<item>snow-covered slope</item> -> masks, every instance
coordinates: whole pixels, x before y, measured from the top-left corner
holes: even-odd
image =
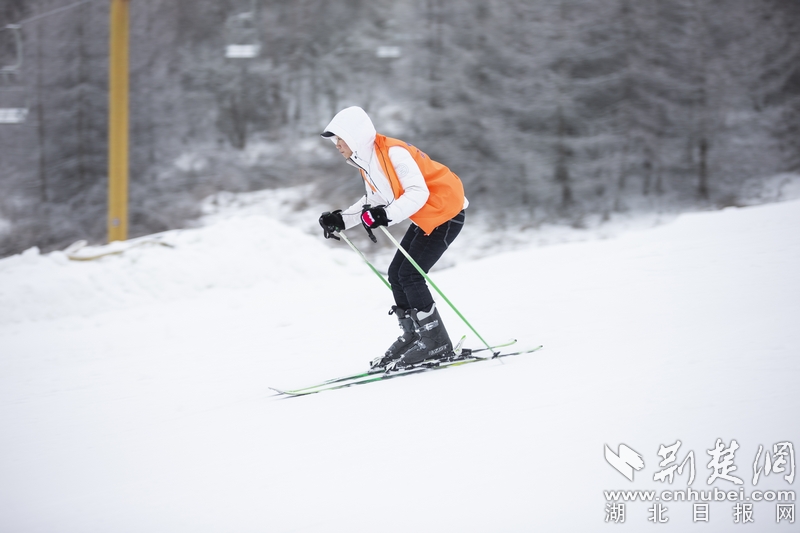
[[[215,220],[209,226],[162,235],[168,246],[144,245],[94,261],[74,262],[59,252],[43,255],[34,250],[0,261],[0,531],[21,532],[540,531],[651,530],[649,507],[666,507],[659,530],[729,531],[734,524],[735,501],[711,501],[708,523],[696,523],[692,501],[627,502],[624,524],[608,524],[606,490],[687,490],[688,468],[669,485],[652,480],[663,468],[659,448],[682,441],[675,457],[680,464],[692,452],[696,474],[691,490],[706,491],[798,490],[778,472],[752,480],[758,450],[784,441],[799,445],[800,377],[800,201],[757,207],[682,216],[669,225],[607,239],[501,253],[434,272],[436,282],[484,337],[494,342],[516,336],[522,345],[545,344],[536,354],[288,400],[274,397],[266,386],[299,386],[361,368],[397,336],[389,292],[343,243],[338,247],[252,210]],[[645,465],[630,482],[604,459],[605,445],[616,453],[623,442],[641,455]],[[753,502],[751,531],[788,530],[786,520],[777,524],[777,501]],[[727,447],[737,441],[731,470],[709,468],[717,438]],[[457,243],[463,249],[488,237],[467,227]],[[451,310],[442,310],[453,336],[469,332]],[[707,483],[716,472],[742,479],[742,485],[723,478]]]

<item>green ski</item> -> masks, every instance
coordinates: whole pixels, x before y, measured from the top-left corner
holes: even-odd
[[[316,385],[294,390],[286,390],[269,387],[280,395],[290,397],[307,395],[330,390],[335,390],[348,387],[392,379],[410,375],[459,366],[494,359],[536,352],[544,347],[540,345],[530,349],[506,353],[497,353],[489,358],[477,357],[472,355],[473,353],[491,349],[485,348],[474,350],[466,349],[462,350],[462,354],[451,359],[426,361],[417,365],[397,370],[372,372],[366,372],[325,381]],[[492,351],[498,347],[491,347]]]

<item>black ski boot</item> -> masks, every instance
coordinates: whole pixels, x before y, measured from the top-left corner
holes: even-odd
[[[395,314],[398,320],[399,326],[403,332],[391,346],[390,346],[382,357],[375,358],[371,363],[371,369],[382,368],[392,362],[397,360],[419,337],[416,332],[414,323],[412,319],[405,310],[393,305],[389,314]]]
[[[418,338],[410,348],[404,353],[394,366],[396,368],[401,368],[417,364],[429,359],[439,359],[451,354],[453,347],[435,304],[427,311],[412,309],[407,312],[408,316],[413,320]]]

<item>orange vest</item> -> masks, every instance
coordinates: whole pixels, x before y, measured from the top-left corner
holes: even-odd
[[[428,235],[437,227],[456,216],[463,209],[465,198],[464,191],[461,179],[447,167],[431,159],[423,152],[409,143],[377,134],[375,142],[375,148],[382,170],[390,182],[395,200],[405,193],[387,152],[391,146],[400,146],[407,149],[419,167],[430,193],[427,201],[410,219]]]

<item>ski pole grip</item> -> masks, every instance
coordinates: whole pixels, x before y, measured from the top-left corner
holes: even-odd
[[[369,237],[373,243],[377,243],[377,239],[372,231],[372,229],[364,223],[363,218],[362,219],[362,225],[365,229]],[[362,206],[362,214],[363,216],[364,211],[368,210],[371,206],[370,204],[366,204]]]

